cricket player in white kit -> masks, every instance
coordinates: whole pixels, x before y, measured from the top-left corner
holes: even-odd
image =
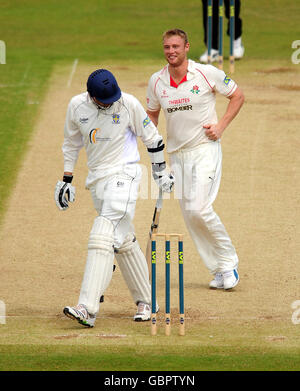
[[[67,210],[69,201],[73,202],[75,198],[75,189],[72,185],[73,173],[80,150],[84,146],[87,154],[88,174],[85,187],[90,190],[94,205],[98,215],[95,219],[89,236],[87,260],[77,307],[65,307],[63,311],[65,315],[88,327],[93,327],[99,310],[100,300],[110,283],[112,277],[114,257],[117,262],[134,301],[138,307],[134,321],[145,321],[150,319],[151,288],[147,263],[144,255],[136,239],[132,222],[134,215],[139,186],[141,178],[140,157],[137,146],[137,136],[141,138],[148,150],[152,166],[152,174],[159,187],[164,191],[171,192],[174,182],[172,175],[165,171],[164,146],[162,138],[140,103],[135,97],[121,91],[113,74],[106,69],[98,69],[90,75],[87,82],[87,91],[72,98],[68,107],[65,124],[63,149],[64,163],[64,171],[63,180],[56,183],[55,200],[59,210]]]
[[[244,95],[235,82],[222,71],[211,65],[203,65],[188,59],[189,44],[187,35],[184,31],[177,29],[166,31],[163,36],[163,44],[164,54],[168,64],[162,69],[151,76],[148,86],[147,95],[147,113],[157,127],[161,108],[166,118],[167,136],[167,152],[169,153],[171,168],[176,179],[175,195],[179,200],[184,220],[200,256],[208,269],[215,276],[210,283],[210,288],[218,288],[228,290],[234,288],[240,280],[237,270],[239,260],[235,249],[224,226],[213,208],[213,203],[216,198],[220,185],[222,164],[222,153],[220,139],[224,130],[238,113],[244,101]],[[218,122],[215,106],[216,102],[216,92],[223,95],[230,100],[226,112]]]

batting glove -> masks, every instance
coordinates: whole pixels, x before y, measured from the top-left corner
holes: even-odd
[[[153,171],[152,170],[153,177],[159,188],[161,188],[163,192],[171,193],[172,192],[175,181],[174,176],[170,173],[161,172],[161,173]]]
[[[62,181],[58,181],[55,188],[54,198],[57,206],[60,210],[65,210],[69,207],[68,203],[70,202],[74,202],[75,200],[75,188],[71,184],[73,177],[74,176],[64,176]]]
[[[159,187],[164,192],[171,193],[174,183],[174,178],[172,174],[166,172],[166,164],[164,156],[164,151],[165,145],[164,145],[162,137],[159,135],[157,139],[151,145],[147,147],[148,153],[149,153],[152,165],[152,175],[155,181]]]

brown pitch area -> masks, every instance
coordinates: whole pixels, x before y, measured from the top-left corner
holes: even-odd
[[[299,344],[299,325],[292,323],[292,304],[300,298],[299,249],[299,193],[299,152],[300,148],[299,133],[300,77],[298,68],[285,63],[278,65],[271,62],[242,61],[237,64],[233,77],[245,93],[246,101],[239,115],[225,132],[222,139],[223,157],[223,175],[219,194],[214,206],[225,226],[237,250],[240,260],[239,270],[240,284],[231,292],[208,290],[211,277],[201,261],[184,225],[177,200],[172,195],[164,201],[159,228],[160,232],[178,232],[184,234],[184,267],[186,322],[187,338],[215,337],[222,345],[227,335],[231,343],[268,344],[277,343],[292,346]],[[73,180],[76,191],[76,200],[66,212],[59,212],[54,201],[54,186],[63,173],[63,159],[61,149],[65,116],[68,103],[71,97],[85,90],[88,75],[100,66],[96,64],[84,65],[79,63],[69,85],[71,65],[55,69],[45,100],[41,105],[28,152],[23,162],[0,232],[1,276],[0,299],[6,305],[6,325],[0,325],[0,343],[32,342],[37,343],[55,343],[59,340],[66,344],[81,335],[116,337],[118,344],[127,339],[119,336],[150,336],[150,323],[133,323],[132,318],[136,310],[118,267],[108,288],[94,329],[87,330],[63,316],[63,306],[77,304],[86,258],[88,236],[96,215],[89,192],[83,188],[87,172],[85,153],[82,149]],[[144,146],[139,142],[144,178],[134,220],[137,235],[141,248],[145,251],[155,203],[156,187],[148,185],[147,176],[151,177],[150,161]],[[160,63],[129,63],[118,65],[100,64],[114,72],[122,90],[136,96],[144,106],[148,77],[164,65]],[[172,330],[178,329],[178,272],[175,258],[172,264]],[[158,291],[160,307],[158,330],[163,335],[164,295],[163,252],[158,269]],[[227,99],[217,96],[217,109],[219,116],[225,111]],[[165,137],[164,118],[161,113],[159,128]]]

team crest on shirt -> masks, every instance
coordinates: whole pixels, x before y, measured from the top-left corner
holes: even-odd
[[[228,76],[225,76],[224,80],[223,81],[225,85],[228,85],[231,80]]]
[[[118,114],[113,114],[112,117],[113,122],[111,123],[116,124],[120,124],[120,115]]]
[[[200,92],[199,86],[196,85],[194,86],[193,87],[190,91],[191,92],[194,94],[199,94]]]

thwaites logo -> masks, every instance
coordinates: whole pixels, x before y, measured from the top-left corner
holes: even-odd
[[[169,100],[169,105],[174,106],[180,105],[187,104],[190,102],[190,99],[185,97],[186,98],[181,98],[177,99]]]

